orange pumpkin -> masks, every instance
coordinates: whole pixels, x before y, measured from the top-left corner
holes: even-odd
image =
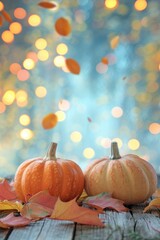
[[[25,202],[33,195],[43,190],[48,190],[51,195],[60,197],[62,201],[68,201],[73,199],[81,194],[83,190],[84,186],[84,176],[82,171],[80,167],[74,161],[62,159],[60,158],[56,158],[55,154],[57,145],[56,143],[52,143],[45,157],[44,158],[40,157],[32,159],[27,160],[20,165],[17,170],[15,175],[14,184],[15,190],[18,198]]]
[[[127,204],[134,204],[141,203],[148,199],[155,191],[157,187],[157,176],[155,171],[151,164],[145,160],[133,154],[128,154],[122,157],[119,154],[117,143],[113,142],[111,145],[111,157],[109,158],[107,157],[95,160],[90,164],[89,164],[84,173],[85,177],[85,189],[88,195],[96,195],[102,192],[107,192],[111,193],[113,197],[122,200]]]

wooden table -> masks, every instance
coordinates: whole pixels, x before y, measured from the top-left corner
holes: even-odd
[[[28,226],[20,228],[0,229],[0,240],[74,240],[72,239],[79,240],[83,239],[90,240],[126,240],[160,240],[160,210],[156,210],[146,213],[142,213],[145,206],[144,204],[139,204],[141,205],[131,206],[129,212],[124,212],[120,213],[110,210],[106,210],[105,215],[105,222],[106,226],[104,228],[92,226],[77,224],[73,222],[56,220],[45,219],[32,223]],[[4,211],[0,213],[1,218],[6,212]]]

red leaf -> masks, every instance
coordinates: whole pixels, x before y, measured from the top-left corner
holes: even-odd
[[[110,208],[115,210],[119,212],[121,212],[128,211],[128,207],[127,209],[123,204],[125,203],[121,200],[119,200],[111,197],[110,194],[106,193],[102,193],[100,194],[95,196],[89,197],[86,198],[83,202],[83,203],[87,204],[87,205],[95,208],[101,212],[106,208]]]
[[[51,215],[55,204],[57,200],[57,197],[51,196],[48,191],[42,191],[34,195],[30,198],[28,203],[26,203],[21,211],[22,216],[23,216],[29,219],[33,219],[35,220],[43,218]]]
[[[18,227],[25,226],[30,224],[31,220],[25,218],[21,216],[15,216],[13,215],[15,214],[11,213],[5,217],[1,218],[0,220],[0,224],[2,224],[6,225],[10,227]]]
[[[93,225],[100,226],[104,226],[104,225],[98,216],[99,214],[98,212],[93,210],[78,206],[76,199],[66,202],[63,202],[58,198],[51,216],[51,218],[62,220],[67,220],[72,221],[83,224]]]
[[[57,197],[53,196],[51,196],[47,190],[45,191],[41,191],[31,197],[29,200],[30,203],[36,203],[49,208],[53,209],[55,204],[57,200]]]
[[[0,183],[0,200],[12,200],[16,199],[16,195],[14,190],[13,188],[6,179],[3,179]]]

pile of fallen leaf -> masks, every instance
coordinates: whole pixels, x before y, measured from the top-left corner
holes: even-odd
[[[66,202],[61,201],[58,197],[51,196],[48,191],[42,191],[30,197],[27,203],[22,203],[17,197],[13,187],[13,183],[5,179],[1,179],[0,184],[0,210],[9,210],[10,212],[7,216],[0,218],[0,228],[18,227],[22,227],[28,225],[33,222],[46,218],[60,220],[67,220],[83,224],[94,225],[104,227],[104,219],[99,217],[99,214],[103,214],[105,208],[109,208],[114,210],[118,212],[125,212],[129,210],[128,208],[123,205],[124,203],[123,201],[113,198],[110,194],[106,193],[102,193],[98,195],[92,197],[88,197],[84,191],[79,199],[74,199],[70,201]],[[144,212],[145,212],[153,208],[160,208],[160,191],[158,188],[154,195],[155,199],[152,200],[147,207],[144,208]]]

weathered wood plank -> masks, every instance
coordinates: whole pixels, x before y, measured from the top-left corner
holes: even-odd
[[[98,240],[103,239],[108,240],[106,239],[118,240],[124,239],[128,240],[129,238],[128,239],[129,234],[133,232],[135,223],[133,218],[130,212],[116,213],[118,212],[112,211],[106,211],[104,224],[105,222],[105,228],[100,228],[93,226],[88,226],[77,224],[76,229],[75,236],[75,240],[80,240],[84,239],[89,240]]]
[[[7,239],[8,240],[17,240],[21,239],[26,240],[45,240],[43,239],[51,240],[55,239],[56,240],[63,240],[61,239],[68,240],[72,240],[73,238],[75,228],[75,224],[71,222],[67,221],[61,221],[48,219],[44,219],[44,220],[39,221],[31,224],[28,226],[21,228],[15,228],[11,233]]]

